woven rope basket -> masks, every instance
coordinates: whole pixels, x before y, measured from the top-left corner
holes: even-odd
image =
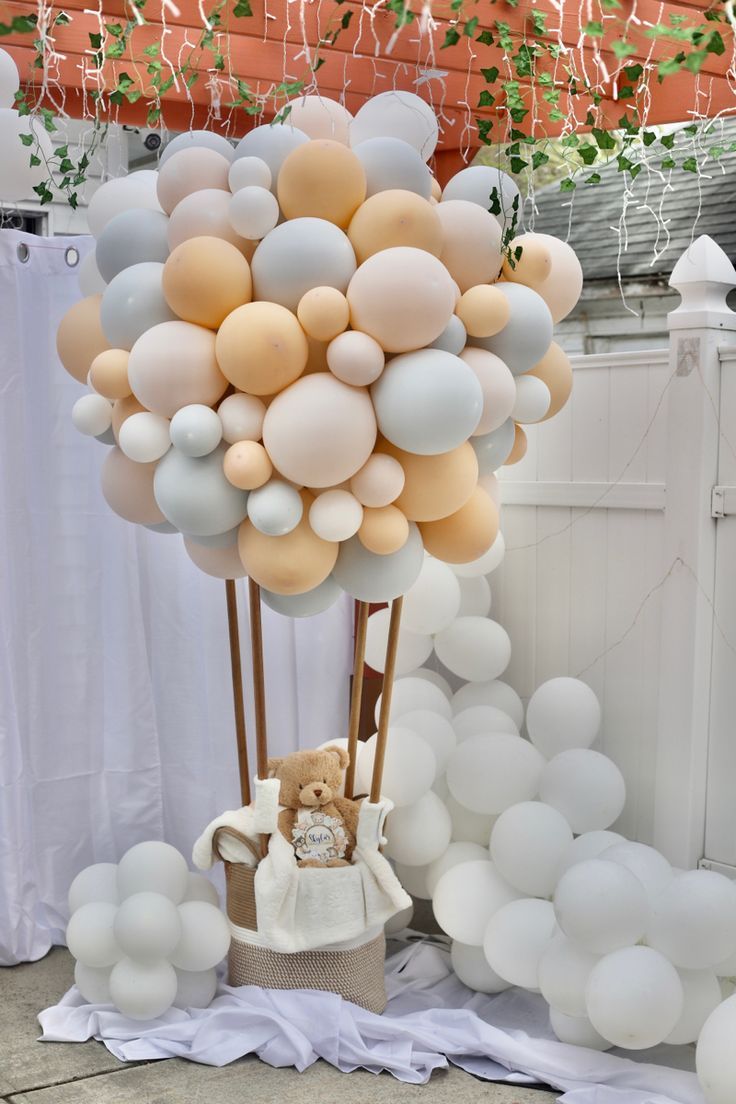
[[[387,1003],[384,975],[385,941],[384,933],[367,933],[364,941],[342,949],[320,949],[286,953],[278,952],[255,941],[258,925],[255,890],[256,866],[223,860],[226,874],[226,908],[231,930],[231,944],[228,959],[230,986],[252,985],[278,989],[311,989],[332,992],[372,1012],[382,1013]],[[233,828],[219,828],[215,833],[213,844],[216,857],[221,858],[217,842],[223,834],[232,836],[249,849],[258,863],[260,856],[250,840]],[[254,942],[247,939],[247,932],[254,932]]]

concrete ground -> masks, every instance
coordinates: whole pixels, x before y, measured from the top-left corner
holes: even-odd
[[[73,963],[67,951],[57,947],[43,961],[0,970],[0,1100],[9,1104],[181,1104],[229,1104],[247,1100],[249,1104],[285,1104],[296,1099],[345,1104],[550,1104],[558,1097],[548,1091],[485,1083],[454,1068],[436,1073],[425,1087],[401,1084],[388,1074],[378,1076],[358,1070],[346,1076],[320,1060],[301,1075],[292,1069],[275,1069],[251,1057],[219,1069],[173,1059],[144,1063],[120,1063],[99,1042],[72,1044],[36,1042],[40,1031],[35,1015],[60,997],[73,982]]]

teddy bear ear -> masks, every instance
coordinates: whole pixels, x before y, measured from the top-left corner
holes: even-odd
[[[284,757],[276,757],[274,758],[269,758],[267,762],[267,769],[270,777],[274,776],[276,772],[284,761]]]
[[[323,749],[326,752],[334,754],[337,756],[339,763],[341,769],[345,769],[348,765],[349,761],[349,756],[347,750],[338,746],[331,745]]]

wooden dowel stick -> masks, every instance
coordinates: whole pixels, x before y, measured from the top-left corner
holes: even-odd
[[[355,626],[355,649],[348,735],[348,748],[349,760],[345,780],[345,797],[353,798],[355,790],[355,774],[364,680],[366,635],[369,607],[368,602],[358,602]]]
[[[391,609],[386,654],[376,748],[370,794],[370,802],[375,803],[380,800],[392,695],[399,639],[400,622],[404,596],[400,596],[393,601]]]
[[[268,777],[267,761],[268,757],[266,706],[260,588],[253,578],[248,578],[252,655],[254,704],[256,736],[256,745],[257,775],[260,780]]]
[[[228,621],[235,727],[241,797],[242,804],[246,806],[250,804],[251,798],[246,732],[240,645],[236,588],[234,579],[225,580]]]

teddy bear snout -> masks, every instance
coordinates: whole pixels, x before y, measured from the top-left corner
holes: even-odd
[[[302,790],[300,798],[302,804],[307,805],[324,805],[329,803],[333,797],[333,793],[330,787],[321,783],[307,786]]]

